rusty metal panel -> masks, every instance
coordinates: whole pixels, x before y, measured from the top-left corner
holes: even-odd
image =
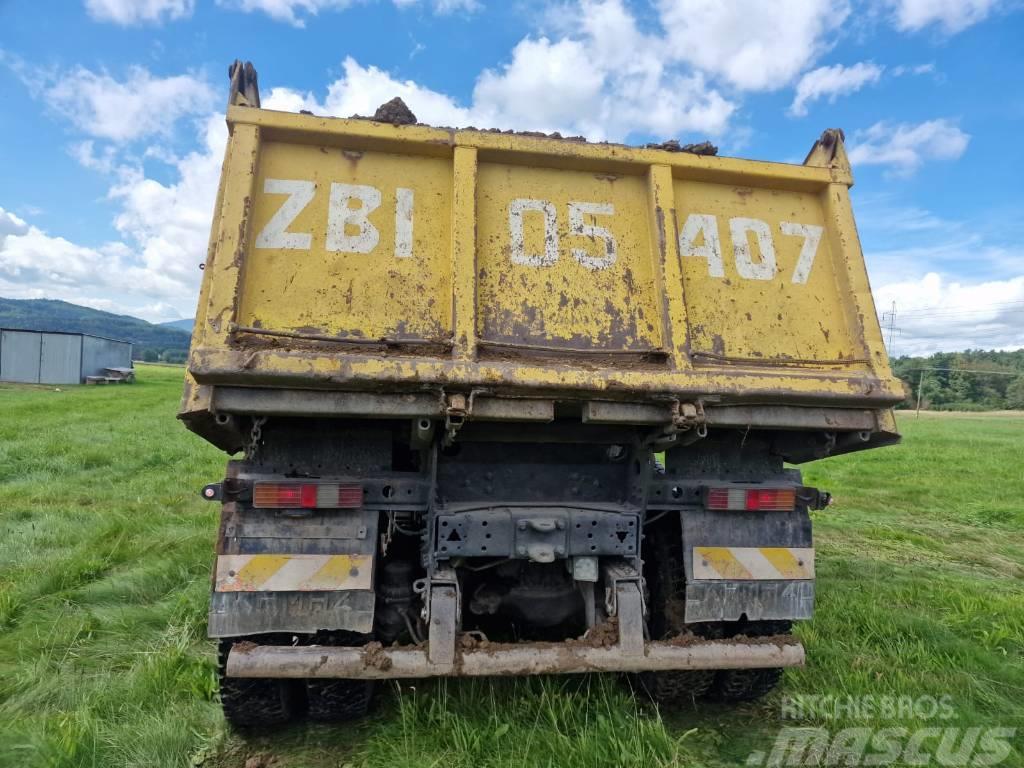
[[[617,399],[624,391],[638,404],[714,396],[765,406],[782,405],[880,409],[902,400],[904,391],[889,369],[870,293],[847,191],[852,182],[839,132],[827,132],[801,166],[501,134],[312,117],[232,105],[227,113],[232,136],[228,147],[193,341],[186,419],[211,403],[210,387],[233,386],[312,390],[437,393],[441,388],[540,398]]]
[[[481,340],[521,345],[589,350],[661,350],[659,302],[654,291],[654,266],[650,246],[646,185],[643,177],[490,163],[482,163],[478,171],[477,210],[478,329]]]
[[[840,361],[851,366],[866,363],[864,345],[845,310],[846,295],[836,261],[843,256],[834,252],[825,233],[827,223],[819,194],[707,183],[676,179],[675,186],[678,235],[692,351],[697,363],[731,362],[828,364]]]
[[[451,286],[448,261],[451,236],[451,162],[446,159],[320,146],[298,146],[268,141],[260,151],[252,218],[253,238],[246,256],[244,284],[238,322],[243,327],[343,339],[447,339],[451,334]]]

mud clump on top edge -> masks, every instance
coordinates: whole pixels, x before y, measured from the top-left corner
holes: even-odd
[[[681,145],[678,140],[672,139],[659,143],[649,143],[645,145],[645,148],[662,150],[672,152],[682,152],[705,156],[716,156],[719,148],[707,141],[701,143]]]
[[[373,116],[366,116],[358,114],[351,115],[349,119],[369,120],[398,126],[419,124],[415,115],[400,97],[395,97],[378,107]],[[441,130],[455,130],[472,131],[552,139],[576,143],[591,143],[582,135],[564,136],[559,132],[546,133],[539,131],[490,128],[480,128],[473,126],[458,128],[446,126],[431,126]],[[644,144],[645,148],[674,152],[682,152],[706,156],[716,156],[719,148],[707,141],[691,144],[682,145],[675,138],[659,143]],[[602,141],[593,143],[600,145],[613,146],[615,142]],[[305,110],[301,111],[306,114],[312,114]]]
[[[396,97],[377,107],[372,119],[378,122],[389,123],[396,126],[403,125],[413,125],[417,123],[417,118],[400,97]]]

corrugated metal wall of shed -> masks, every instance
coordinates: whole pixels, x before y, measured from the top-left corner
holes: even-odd
[[[42,333],[41,338],[41,352],[39,358],[39,383],[48,384],[75,384],[81,382],[81,370],[83,337],[79,335],[55,334]]]
[[[41,335],[37,332],[5,330],[0,335],[0,380],[22,383],[39,383],[41,342]]]
[[[131,343],[89,336],[84,336],[82,346],[82,361],[81,374],[83,378],[87,376],[103,376],[105,368],[114,367],[132,367],[131,354],[132,347]]]

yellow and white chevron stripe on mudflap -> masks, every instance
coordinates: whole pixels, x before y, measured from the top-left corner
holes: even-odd
[[[217,557],[215,587],[216,592],[298,591],[370,590],[372,586],[372,555],[355,555],[253,554],[249,555],[221,555]]]
[[[802,580],[814,578],[814,548],[739,547],[693,547],[693,578],[699,580]]]

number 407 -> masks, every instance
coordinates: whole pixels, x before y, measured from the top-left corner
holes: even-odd
[[[777,273],[776,252],[771,229],[768,223],[758,219],[742,217],[729,218],[729,229],[737,273],[742,279],[757,280],[772,280]],[[725,273],[717,217],[710,214],[693,213],[688,216],[679,234],[679,249],[681,256],[702,258],[707,261],[709,275],[713,277],[725,277]],[[821,226],[782,221],[779,225],[782,235],[803,237],[803,243],[791,279],[793,284],[805,284],[809,277],[816,255],[823,231]],[[760,259],[755,262],[751,246],[751,234],[757,243]]]

